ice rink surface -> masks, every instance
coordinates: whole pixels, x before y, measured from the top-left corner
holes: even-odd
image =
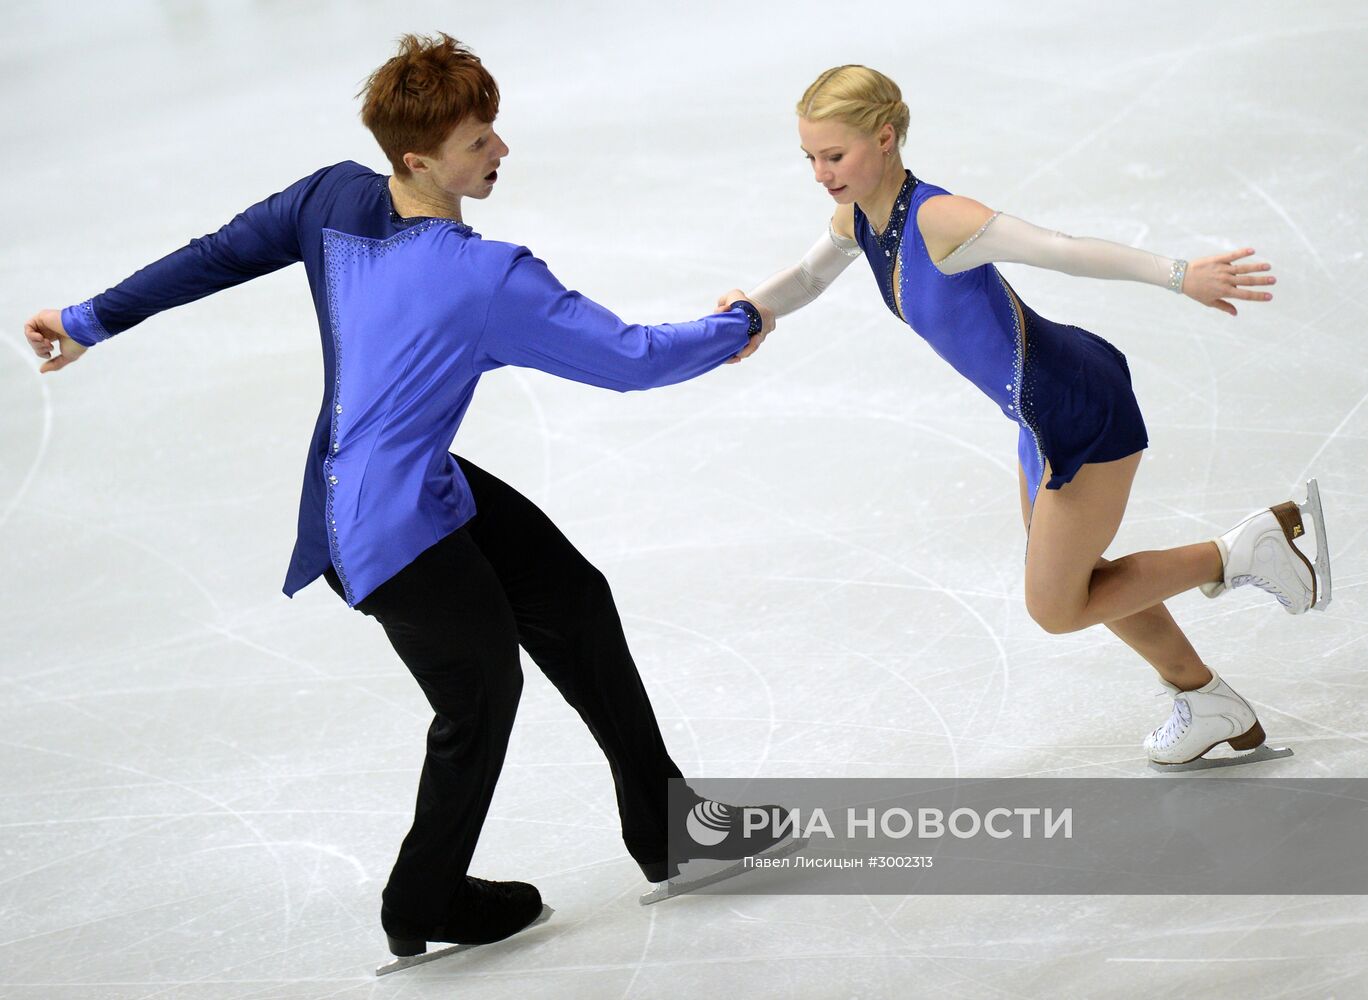
[[[1368,259],[1368,15],[1359,3],[832,4],[8,3],[0,13],[3,152],[0,385],[0,996],[36,1000],[424,997],[1130,997],[1347,998],[1368,996],[1368,903],[1357,897],[708,897],[638,908],[641,877],[619,843],[609,771],[587,731],[531,663],[513,743],[473,872],[535,881],[557,913],[549,924],[479,952],[377,980],[379,892],[409,815],[429,710],[378,628],[317,584],[289,602],[279,592],[292,541],[303,457],[322,389],[317,328],[299,266],[154,319],[43,379],[20,334],[30,312],[82,300],[321,165],[348,158],[385,169],[352,97],[401,32],[445,30],[474,45],[504,89],[499,129],[511,148],[493,198],[465,207],[484,236],[529,245],[564,281],[634,321],[694,319],[723,291],[793,262],[822,231],[831,207],[799,154],[792,104],[822,68],[863,61],[898,79],[913,111],[905,159],[917,175],[1039,224],[1191,258],[1250,244],[1275,265],[1277,297],[1232,319],[1154,288],[1006,268],[1021,296],[1043,314],[1092,329],[1127,351],[1152,441],[1113,553],[1198,541],[1319,476],[1336,563],[1331,610],[1293,619],[1257,591],[1170,604],[1206,659],[1253,701],[1272,740],[1297,750],[1259,775],[1356,777],[1367,771]],[[537,500],[609,578],[672,750],[686,773],[703,776],[1148,776],[1140,741],[1169,711],[1150,669],[1103,630],[1047,636],[1024,611],[1013,426],[887,312],[862,261],[813,306],[785,322],[753,359],[676,388],[624,396],[509,368],[485,378],[455,447]]]

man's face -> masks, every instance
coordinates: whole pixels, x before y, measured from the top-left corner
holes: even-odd
[[[509,150],[494,130],[492,122],[483,122],[471,116],[452,130],[434,155],[407,154],[406,159],[415,176],[434,184],[452,199],[470,198],[483,199],[489,196],[497,180],[497,167]]]

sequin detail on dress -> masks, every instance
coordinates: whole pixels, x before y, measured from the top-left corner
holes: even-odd
[[[882,252],[870,255],[881,292],[888,307],[899,320],[907,321],[900,306],[901,292],[899,285],[901,251],[907,216],[917,180],[909,170],[903,185],[895,199],[887,224],[881,233],[875,233],[872,226],[857,203],[854,207],[856,230],[858,234],[861,225],[868,229],[877,250]]]
[[[997,270],[993,267],[992,272],[1001,285],[1009,301],[1015,337],[1012,390],[1014,408],[1020,425],[1026,428],[1031,435],[1040,469],[1044,469],[1045,457],[1040,441],[1034,394],[1035,375],[1026,371],[1027,336],[1024,314],[1016,294]]]

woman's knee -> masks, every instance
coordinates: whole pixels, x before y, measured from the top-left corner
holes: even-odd
[[[1049,634],[1066,634],[1088,627],[1079,610],[1056,600],[1035,595],[1028,589],[1026,600],[1027,611],[1033,621]]]

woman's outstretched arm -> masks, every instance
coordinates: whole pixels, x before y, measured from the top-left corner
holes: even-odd
[[[1042,228],[960,196],[939,196],[927,199],[919,211],[917,222],[936,267],[946,274],[956,274],[992,262],[1023,263],[1079,276],[1143,282],[1167,288],[1234,316],[1237,310],[1228,300],[1269,301],[1271,293],[1250,290],[1250,286],[1265,286],[1275,283],[1268,263],[1235,263],[1255,252],[1250,248],[1189,261],[1164,257],[1117,243],[1089,237],[1076,237]]]

